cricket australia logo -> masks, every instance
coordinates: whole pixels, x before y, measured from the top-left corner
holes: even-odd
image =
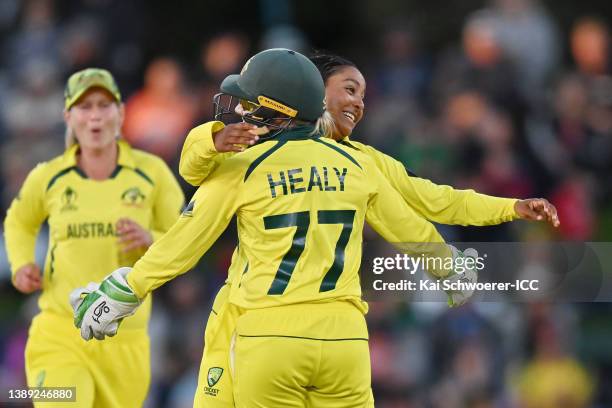
[[[207,381],[209,386],[212,387],[217,384],[221,377],[223,373],[223,368],[217,367],[213,367],[209,369],[207,377]]]
[[[76,200],[77,200],[78,196],[75,190],[68,186],[62,194],[61,199],[62,204],[61,211],[76,210],[77,208],[75,204]]]
[[[93,311],[93,318],[92,318],[95,322],[100,323],[99,320],[103,313],[109,313],[111,309],[107,306],[106,301],[102,301]]]
[[[124,205],[138,207],[142,206],[146,196],[142,193],[138,187],[132,187],[123,192],[121,196],[121,199]]]
[[[203,386],[203,390],[205,394],[216,397],[219,393],[219,389],[213,387],[217,384],[221,377],[223,373],[223,368],[217,367],[212,367],[208,370],[207,379],[208,386]]]

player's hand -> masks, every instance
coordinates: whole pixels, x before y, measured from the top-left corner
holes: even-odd
[[[35,263],[30,263],[21,267],[17,270],[13,279],[13,283],[16,289],[22,293],[29,294],[42,288],[42,280],[40,268]]]
[[[444,279],[450,283],[458,285],[460,284],[475,283],[479,280],[476,267],[476,261],[478,257],[478,253],[475,249],[471,248],[461,251],[451,245],[453,256],[454,271]],[[456,307],[465,304],[472,296],[474,291],[466,288],[460,289],[455,290],[445,290],[448,297],[447,304],[451,307]],[[468,260],[469,257],[473,259]]]
[[[116,270],[105,278],[96,290],[96,284],[90,284],[85,288],[75,289],[70,296],[70,301],[74,308],[74,324],[80,331],[81,337],[86,340],[93,338],[102,340],[107,336],[114,336],[117,332],[119,325],[124,318],[135,313],[140,301],[129,286],[126,279],[127,275],[132,269],[127,267],[123,267]]]
[[[128,218],[120,218],[116,224],[116,230],[119,237],[119,241],[123,252],[128,252],[132,250],[141,248],[145,249],[152,245],[153,241],[152,234],[134,221]]]
[[[243,151],[248,147],[255,144],[259,139],[257,126],[243,122],[238,123],[229,124],[220,131],[213,133],[213,139],[217,152],[238,152]]]
[[[533,198],[535,199],[518,200],[515,204],[515,211],[523,220],[546,221],[555,227],[559,227],[560,223],[557,212],[556,207],[547,200],[542,198]]]

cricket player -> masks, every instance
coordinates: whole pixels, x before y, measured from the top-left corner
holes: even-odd
[[[362,74],[353,62],[337,55],[317,54],[310,58],[319,70],[325,83],[326,111],[333,117],[334,129],[330,137],[344,145],[360,151],[370,157],[391,185],[419,215],[429,220],[444,224],[475,225],[491,225],[518,219],[545,220],[558,227],[559,221],[554,206],[544,199],[531,199],[523,200],[490,196],[478,193],[472,190],[456,190],[449,186],[438,185],[409,173],[402,163],[368,145],[351,140],[349,136],[363,117],[366,82]],[[246,260],[235,250],[225,285],[217,293],[206,327],[203,358],[200,369],[200,385],[195,396],[194,406],[199,407],[226,408],[234,406],[231,376],[223,375],[211,385],[215,372],[228,371],[230,343],[240,311],[236,306],[227,301],[233,276],[239,276],[246,266]],[[213,121],[197,127],[188,134],[182,150],[179,170],[184,179],[194,186],[199,186],[224,160],[258,141],[257,126],[245,122],[226,125],[220,121]],[[217,120],[233,110],[228,106],[221,106],[217,98]]]
[[[39,402],[35,406],[98,407],[141,407],[145,400],[150,378],[149,340],[147,330],[152,298],[146,297],[137,313],[123,321],[122,332],[108,342],[98,343],[84,342],[74,330],[73,312],[67,299],[72,289],[103,278],[111,270],[123,266],[132,266],[151,243],[169,229],[177,219],[184,201],[183,194],[174,176],[162,160],[152,155],[132,148],[119,138],[123,115],[120,92],[111,74],[106,70],[92,68],[74,73],[68,80],[65,91],[66,150],[61,156],[40,164],[31,171],[9,209],[4,224],[6,246],[14,286],[24,294],[41,290],[39,301],[40,313],[32,320],[25,352],[27,382],[29,387],[75,387],[77,402]],[[49,245],[43,274],[33,260],[36,236],[45,219],[49,225]]]
[[[361,299],[359,275],[363,226],[366,221],[389,242],[414,244],[406,250],[415,254],[457,259],[466,255],[445,244],[433,225],[416,215],[386,180],[369,157],[358,151],[321,137],[332,131],[333,123],[324,116],[324,83],[316,67],[304,56],[291,50],[273,49],[258,53],[248,61],[240,75],[230,75],[221,85],[221,91],[240,99],[246,121],[269,128],[268,136],[255,146],[222,162],[197,191],[177,222],[132,268],[119,268],[99,284],[75,290],[71,296],[75,311],[75,322],[84,339],[101,339],[117,334],[122,319],[134,313],[152,290],[190,269],[223,232],[234,214],[238,216],[239,258],[245,260],[245,267],[231,285],[230,302],[240,308],[231,355],[231,374],[219,368],[209,371],[207,382],[210,389],[224,375],[233,374],[235,404],[239,407],[372,407],[367,327],[364,317],[367,307]],[[456,279],[460,276],[452,270],[430,270],[439,278]]]

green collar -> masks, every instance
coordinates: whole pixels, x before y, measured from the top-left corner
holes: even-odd
[[[287,141],[300,140],[304,140],[320,138],[322,136],[318,133],[314,133],[315,129],[315,126],[309,125],[302,125],[283,132],[277,137],[271,140],[276,140],[280,142]]]

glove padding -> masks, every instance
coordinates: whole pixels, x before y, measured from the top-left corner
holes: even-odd
[[[101,284],[91,283],[84,288],[75,289],[70,295],[70,302],[74,311],[74,323],[76,327],[81,329],[81,337],[88,341],[93,337],[101,341],[107,336],[114,336],[123,318],[134,314],[140,302],[127,283],[126,276],[132,269],[124,266],[114,271],[103,280]]]
[[[468,283],[476,283],[478,280],[478,274],[475,266],[478,253],[475,249],[469,248],[462,252],[453,246],[450,245],[453,256],[454,271],[443,280],[455,283],[455,282]],[[448,302],[449,307],[456,307],[465,304],[472,296],[474,291],[472,289],[456,290],[449,290],[451,289],[445,291],[448,297],[447,304]],[[465,259],[461,260],[461,263],[457,262],[458,258],[474,258],[473,268],[467,268]],[[457,264],[462,265],[463,272],[457,272]]]

